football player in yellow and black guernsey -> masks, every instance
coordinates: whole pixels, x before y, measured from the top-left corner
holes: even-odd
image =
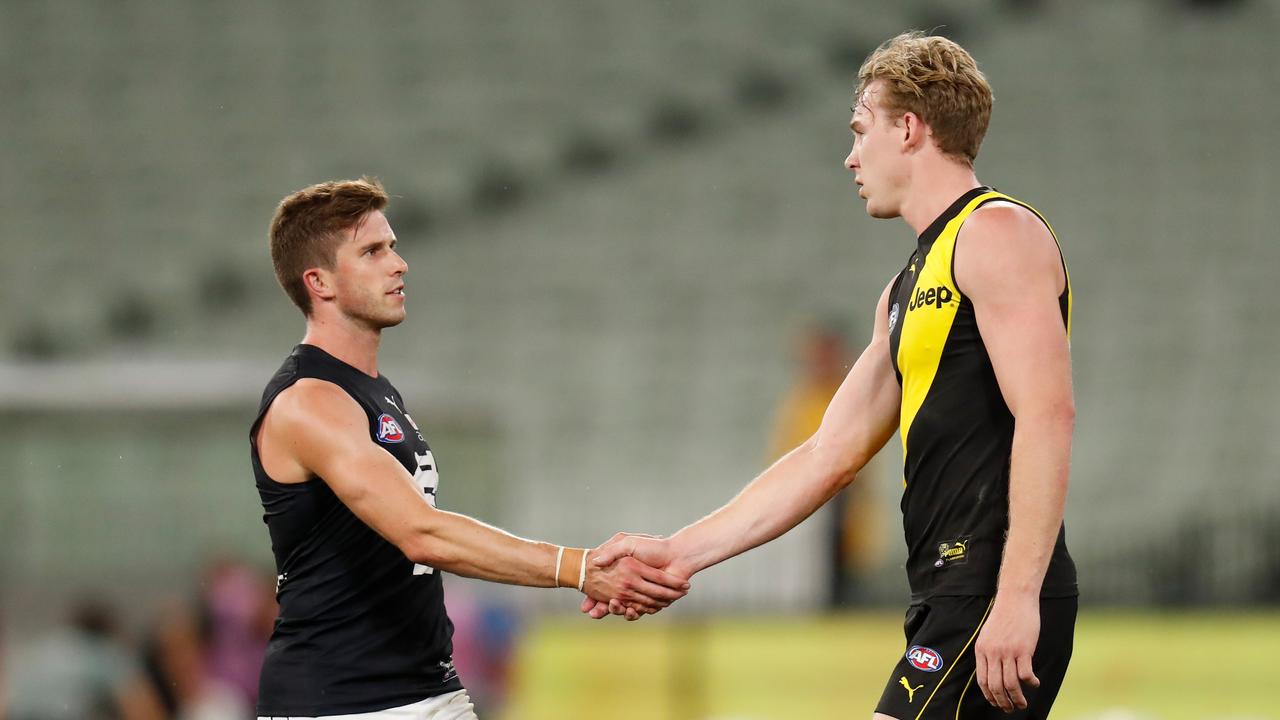
[[[815,434],[766,470],[725,506],[666,539],[618,535],[595,559],[602,564],[628,554],[684,577],[776,538],[806,518],[850,482],[898,428],[906,456],[902,506],[912,601],[906,615],[906,643],[876,708],[876,719],[1047,717],[1070,660],[1077,605],[1076,571],[1064,541],[1063,517],[1074,416],[1069,350],[1071,291],[1067,270],[1053,231],[1037,210],[978,182],[973,165],[992,110],[992,91],[970,54],[949,39],[907,32],[884,43],[861,67],[852,120],[853,147],[846,160],[871,217],[901,218],[916,232],[916,245],[902,271],[887,284],[876,307],[873,338],[840,387]],[[624,602],[585,602],[582,608],[594,616],[627,612]]]

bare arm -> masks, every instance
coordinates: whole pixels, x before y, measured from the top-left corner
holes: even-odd
[[[723,507],[671,536],[667,550],[671,561],[668,567],[684,577],[779,537],[813,513],[855,478],[857,472],[880,450],[896,428],[902,394],[890,361],[887,316],[889,287],[885,288],[877,305],[873,338],[835,395],[816,434],[769,467]],[[647,562],[660,560],[642,551],[638,556]],[[625,546],[613,552],[629,555]],[[614,556],[606,551],[601,561]]]
[[[554,577],[558,546],[520,538],[466,516],[433,508],[412,486],[412,477],[394,457],[371,441],[364,411],[341,388],[321,380],[303,379],[277,396],[260,429],[259,445],[263,452],[271,445],[274,463],[289,475],[321,477],[350,510],[384,538],[398,547],[410,560],[464,576],[511,584],[540,587],[577,587],[583,549],[566,549],[559,578]],[[684,595],[682,580],[638,563],[609,569],[589,565],[585,592],[599,600],[633,595],[643,604],[659,607]]]
[[[1003,708],[1025,707],[1019,680],[1038,685],[1029,663],[1039,634],[1039,593],[1063,518],[1074,420],[1069,345],[1058,301],[1066,281],[1058,248],[1047,228],[1030,212],[1020,207],[999,204],[980,209],[968,219],[957,241],[955,272],[957,285],[970,299],[1003,396],[1015,420],[1009,479],[1009,527],[994,606],[976,648],[979,658],[979,683],[989,700]]]
[[[979,329],[989,354],[1003,397],[1015,419],[1010,474],[1010,529],[999,581],[999,592],[1038,596],[1062,520],[1066,494],[1074,415],[1069,346],[1058,302],[1065,280],[1058,249],[1046,227],[1027,210],[1008,206],[983,208],[969,219],[957,243],[955,266],[958,287],[972,300]]]

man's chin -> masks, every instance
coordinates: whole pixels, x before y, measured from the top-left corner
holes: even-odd
[[[402,323],[406,318],[406,313],[402,312],[398,314],[376,315],[365,315],[357,318],[358,322],[371,329],[379,331],[397,326]]]
[[[403,322],[406,318],[406,313],[402,313],[397,316],[393,316],[381,319],[380,328],[385,329],[397,326]]]
[[[893,219],[899,217],[900,213],[897,209],[893,209],[879,206],[869,201],[866,206],[866,211],[869,216],[878,219]]]

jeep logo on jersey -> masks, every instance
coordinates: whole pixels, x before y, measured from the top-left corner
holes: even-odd
[[[940,286],[924,290],[918,290],[916,295],[913,297],[908,305],[908,310],[915,310],[919,308],[931,305],[938,309],[952,301],[954,295],[948,287]]]
[[[915,645],[908,650],[905,657],[914,668],[927,672],[936,672],[943,667],[943,661],[940,654],[934,650],[923,646]]]
[[[385,413],[378,418],[378,430],[377,437],[378,441],[386,443],[401,443],[404,439],[404,434],[401,427],[393,417]]]

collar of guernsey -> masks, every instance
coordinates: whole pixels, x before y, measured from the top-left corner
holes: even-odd
[[[954,276],[954,260],[956,240],[965,220],[982,205],[996,201],[1011,203],[1025,208],[1039,217],[1058,244],[1057,235],[1042,214],[1026,203],[984,186],[966,192],[941,214],[918,238],[918,248],[896,282],[891,294],[890,331],[897,341],[890,346],[891,359],[902,388],[900,431],[905,461],[909,454],[910,429],[931,388],[958,313],[963,305],[972,306],[958,288]],[[1071,294],[1070,276],[1067,272],[1066,286],[1060,300],[1068,339],[1071,327]],[[934,290],[927,304],[919,294],[927,292]]]

